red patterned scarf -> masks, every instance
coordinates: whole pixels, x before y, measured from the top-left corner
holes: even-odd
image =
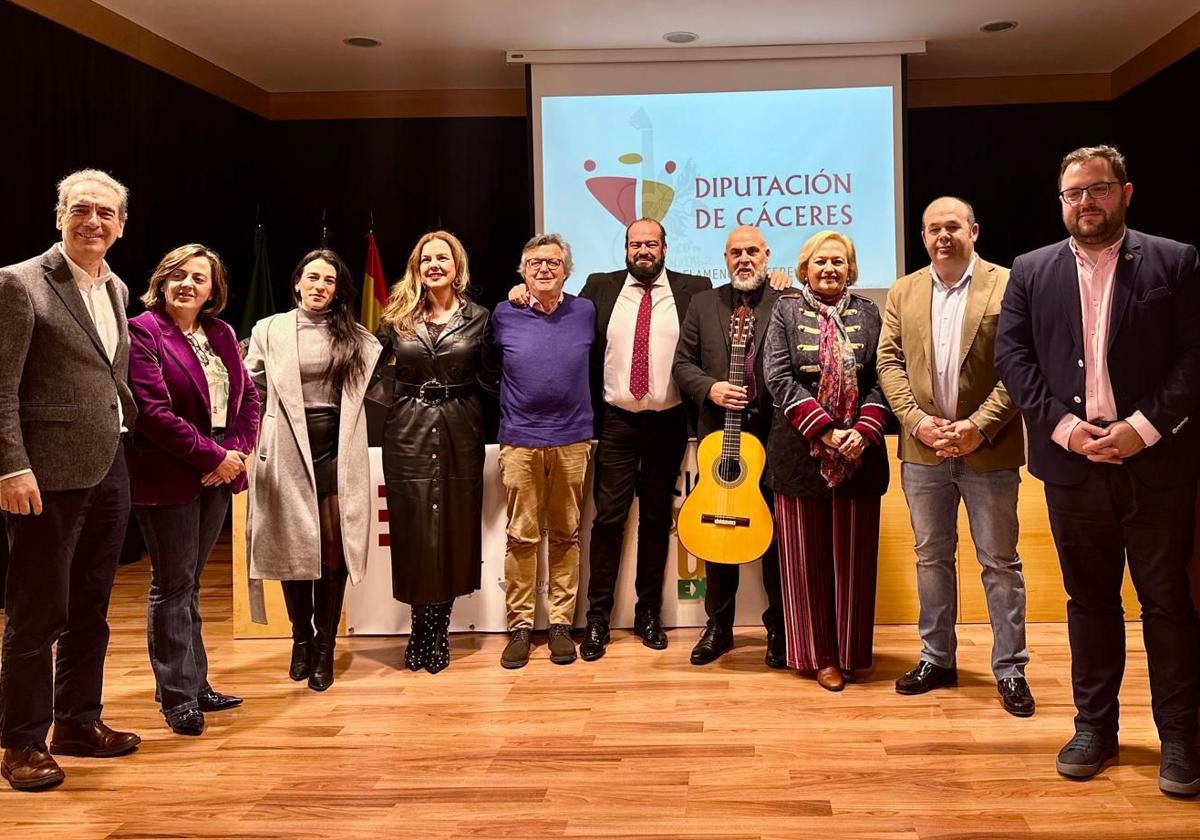
[[[846,289],[836,303],[826,304],[816,297],[806,284],[800,291],[808,306],[818,313],[819,335],[818,365],[820,372],[817,401],[833,420],[837,429],[849,429],[856,420],[859,400],[856,357],[842,318],[852,296]],[[835,488],[847,479],[858,466],[859,459],[850,459],[831,449],[818,439],[811,442],[811,455],[820,461],[820,472],[830,488]]]

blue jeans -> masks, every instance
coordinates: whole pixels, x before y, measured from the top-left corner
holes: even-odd
[[[971,535],[979,561],[993,633],[992,668],[995,678],[1022,677],[1029,659],[1025,630],[1026,596],[1021,562],[1016,549],[1019,531],[1016,506],[1020,479],[1017,468],[983,472],[974,470],[959,458],[950,458],[935,466],[902,463],[902,485],[909,507],[916,544],[918,593],[920,602],[919,630],[923,645],[921,659],[945,668],[956,666],[956,626],[958,595],[956,564],[959,499],[966,504]]]
[[[202,637],[202,623],[199,605],[200,579],[209,556],[220,534],[231,497],[228,484],[203,489],[198,499],[183,505],[140,507],[135,511],[150,554],[152,572],[148,608],[148,649],[163,713],[169,724],[185,712],[197,708],[199,693],[210,688],[207,677],[208,661]]]

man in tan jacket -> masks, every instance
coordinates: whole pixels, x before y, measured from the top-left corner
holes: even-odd
[[[922,217],[922,237],[932,265],[897,280],[889,291],[878,353],[878,371],[882,388],[901,425],[898,448],[904,488],[916,541],[917,577],[923,650],[917,666],[895,682],[898,694],[919,694],[957,682],[955,625],[958,593],[956,574],[957,514],[960,498],[966,504],[972,537],[980,563],[994,637],[992,667],[1005,710],[1019,717],[1032,716],[1035,706],[1024,673],[1028,660],[1025,632],[1026,594],[1021,562],[1016,550],[1018,535],[1017,502],[1020,466],[1024,463],[1023,432],[1017,409],[998,377],[993,360],[996,329],[1009,271],[979,258],[973,247],[980,231],[970,204],[960,199],[945,196],[930,203]]]

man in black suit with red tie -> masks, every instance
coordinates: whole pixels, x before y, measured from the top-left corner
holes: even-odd
[[[999,322],[994,358],[1003,382],[1027,423],[1030,472],[1045,482],[1048,512],[1067,592],[1076,734],[1058,755],[1057,770],[1067,778],[1088,779],[1117,756],[1118,695],[1126,659],[1121,587],[1126,559],[1142,608],[1154,718],[1162,745],[1159,786],[1168,795],[1200,794],[1200,769],[1196,761],[1199,619],[1191,599],[1187,567],[1192,556],[1196,497],[1197,423],[1190,422],[1200,407],[1200,265],[1195,247],[1128,229],[1124,219],[1133,192],[1122,155],[1111,146],[1080,148],[1063,158],[1058,192],[1069,239],[1015,259]]]
[[[660,221],[640,218],[626,229],[626,269],[589,275],[581,294],[596,305],[596,339],[592,347],[591,379],[598,441],[593,482],[595,513],[590,536],[587,629],[579,654],[588,662],[604,655],[609,639],[609,626],[629,510],[636,494],[639,502],[635,584],[636,596],[634,633],[651,649],[665,649],[669,643],[660,616],[676,481],[687,443],[687,414],[671,372],[680,328],[693,295],[712,287],[708,278],[666,270],[666,233]]]

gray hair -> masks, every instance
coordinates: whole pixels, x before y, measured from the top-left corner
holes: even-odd
[[[524,277],[524,264],[526,256],[531,251],[543,246],[557,245],[561,250],[563,257],[564,279],[572,275],[573,265],[571,247],[562,235],[557,233],[534,234],[523,247],[520,261],[517,268],[517,273]]]
[[[62,217],[67,210],[66,200],[72,188],[81,183],[91,181],[99,183],[110,189],[117,195],[118,203],[118,217],[123,224],[126,219],[128,203],[128,189],[109,174],[101,170],[93,169],[83,169],[71,173],[57,183],[57,198],[56,217]]]

